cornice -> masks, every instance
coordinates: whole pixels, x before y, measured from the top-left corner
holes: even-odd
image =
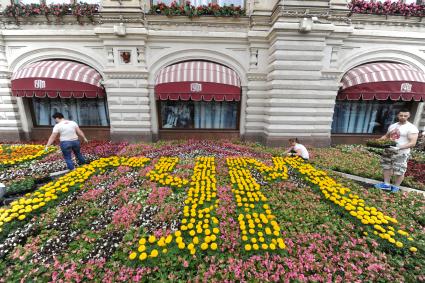
[[[352,14],[350,18],[353,25],[363,25],[386,26],[395,26],[418,27],[425,27],[425,21],[418,17],[412,17],[396,16],[390,15],[386,16],[384,15],[362,14]]]
[[[248,16],[238,17],[239,18],[229,17],[201,16],[201,17],[188,18],[187,16],[177,16],[169,17],[161,15],[150,15],[146,14],[146,22],[149,27],[158,27],[162,26],[166,27],[173,26],[186,26],[209,27],[220,27],[245,28],[249,27],[250,19]]]
[[[112,79],[147,79],[149,74],[148,73],[147,71],[134,71],[128,70],[130,71],[118,70],[117,71],[111,70],[105,70],[104,73],[106,77],[105,80]]]

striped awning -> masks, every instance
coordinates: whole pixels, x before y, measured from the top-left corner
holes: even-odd
[[[13,74],[11,83],[12,85],[12,92],[14,96],[23,97],[34,97],[45,98],[43,97],[55,98],[59,97],[64,98],[81,98],[85,97],[90,98],[102,97],[106,94],[101,84],[102,78],[100,74],[92,68],[82,64],[70,61],[41,61],[23,67]]]
[[[371,100],[375,99],[380,100],[388,100],[386,99],[408,101],[413,100],[418,101],[425,100],[425,73],[405,64],[393,63],[370,63],[353,68],[347,72],[342,79],[342,87],[337,98],[341,100]]]
[[[199,100],[209,101],[213,100],[220,101],[239,101],[241,93],[240,80],[236,72],[229,68],[222,65],[210,62],[200,61],[192,61],[175,64],[167,67],[161,70],[156,79],[156,84],[155,89],[156,99],[163,100],[188,100],[201,101]]]

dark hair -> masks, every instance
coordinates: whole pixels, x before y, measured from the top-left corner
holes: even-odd
[[[63,119],[64,117],[62,113],[58,112],[57,112],[53,114],[52,117],[52,118],[57,119],[55,118]]]
[[[406,112],[410,113],[410,110],[405,108],[400,109],[397,113],[404,112]]]
[[[296,138],[290,138],[289,141],[291,143],[295,142],[298,143],[299,143],[299,140]]]

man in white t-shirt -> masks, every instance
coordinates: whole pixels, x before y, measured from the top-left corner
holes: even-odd
[[[299,156],[305,160],[308,160],[309,158],[309,154],[305,146],[299,143],[298,139],[296,138],[291,138],[290,140],[289,138],[289,143],[290,147],[284,152],[284,154],[288,154],[291,156]]]
[[[72,160],[71,152],[74,152],[79,164],[84,164],[85,160],[80,151],[80,142],[78,136],[82,137],[87,144],[88,141],[83,132],[79,127],[74,121],[66,120],[62,113],[56,113],[52,116],[57,124],[53,127],[53,131],[47,143],[46,148],[54,142],[58,135],[60,136],[60,147],[64,157],[66,163],[69,170],[74,170],[74,164]]]
[[[417,141],[419,132],[416,126],[409,122],[410,112],[411,111],[403,109],[397,114],[398,122],[390,125],[386,134],[379,139],[390,139],[396,142],[396,146],[391,147],[385,150],[382,156],[381,165],[383,169],[384,179],[384,183],[375,184],[375,187],[386,190],[390,190],[394,192],[398,191],[400,185],[404,179],[404,175],[407,169],[407,162],[410,155],[410,148],[414,147]],[[395,177],[394,184],[390,185],[391,178],[394,174]]]

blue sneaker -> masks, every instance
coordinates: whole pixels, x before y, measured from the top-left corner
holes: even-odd
[[[391,191],[392,189],[391,185],[390,185],[383,183],[377,183],[379,184],[375,184],[374,187],[380,189],[384,190]]]
[[[392,185],[391,186],[391,192],[394,193],[399,191],[400,189],[400,187]]]

